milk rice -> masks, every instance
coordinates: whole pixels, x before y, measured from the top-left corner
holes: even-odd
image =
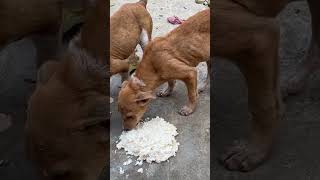
[[[136,156],[138,157],[137,161],[141,161],[145,160],[149,163],[155,162],[160,163],[160,162],[168,160],[171,156],[175,156],[178,149],[179,143],[176,141],[175,136],[178,135],[176,127],[163,119],[157,116],[156,118],[153,118],[149,121],[141,123],[137,126],[137,128],[130,131],[125,132],[125,131],[121,134],[119,143],[115,146],[119,149],[123,148],[126,152],[126,154]]]

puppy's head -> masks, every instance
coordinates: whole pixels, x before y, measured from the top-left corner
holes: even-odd
[[[122,85],[122,87],[119,93],[118,102],[118,109],[120,112],[122,116],[123,122],[122,120],[123,125],[123,129],[130,130],[136,127],[139,122],[146,111],[148,105],[150,101],[151,100],[157,98],[153,95],[152,91],[144,91],[142,90],[145,85],[142,81],[137,78],[133,76],[134,77],[131,77],[129,81],[124,81]]]

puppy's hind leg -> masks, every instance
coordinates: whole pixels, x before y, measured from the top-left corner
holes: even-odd
[[[142,29],[139,40],[139,43],[143,51],[144,51],[145,47],[146,47],[150,40],[150,38],[147,31],[144,29]]]
[[[199,87],[198,88],[198,92],[200,93],[204,91],[209,86],[211,71],[211,64],[210,60],[208,61],[206,61],[207,67],[207,76],[203,86]]]
[[[163,97],[170,96],[175,86],[176,80],[170,80],[169,82],[168,80],[168,85],[167,87],[160,90],[157,94],[158,97]]]

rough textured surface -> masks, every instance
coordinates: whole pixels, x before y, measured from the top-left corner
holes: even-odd
[[[132,180],[139,179],[153,179],[158,180],[169,179],[180,180],[184,179],[193,180],[197,179],[208,180],[210,172],[210,146],[209,129],[210,125],[209,116],[209,111],[210,102],[209,91],[207,90],[200,95],[199,103],[195,113],[187,117],[180,116],[177,112],[184,104],[187,100],[186,89],[184,84],[179,81],[171,97],[159,98],[153,101],[149,109],[144,117],[154,117],[158,115],[176,126],[179,134],[176,138],[180,144],[176,157],[172,157],[169,162],[164,162],[160,164],[155,163],[151,164],[145,163],[141,166],[143,169],[143,173],[136,172],[140,166],[134,166],[134,163],[127,166],[122,165],[127,159],[123,150],[117,150],[115,154],[115,146],[121,132],[121,117],[117,110],[116,97],[118,93],[119,78],[116,75],[111,81],[112,95],[115,100],[111,107],[112,112],[111,153],[111,169],[110,171],[112,180],[126,179],[126,175],[129,174],[127,178]],[[154,26],[153,33],[153,37],[160,36],[165,34],[177,26],[167,23],[167,17],[176,15],[182,19],[186,19],[206,7],[195,3],[194,0],[150,0],[147,7],[153,19]],[[128,2],[135,2],[138,0],[111,0],[111,14],[122,4]],[[202,64],[198,66],[200,74],[199,79],[201,83],[206,76],[206,66]],[[119,173],[119,166],[123,167],[125,173],[121,175]]]
[[[212,101],[214,118],[212,122],[215,122],[211,127],[215,132],[212,145],[213,149],[212,157],[214,162],[210,165],[213,169],[212,179],[227,180],[248,180],[252,179],[267,180],[271,179],[276,180],[284,180],[288,179],[299,180],[306,179],[315,180],[320,178],[320,157],[318,154],[320,150],[320,146],[319,142],[320,132],[320,77],[318,73],[308,81],[308,86],[303,93],[298,96],[289,98],[286,104],[286,119],[282,123],[282,128],[271,158],[259,168],[252,172],[246,173],[231,172],[226,170],[215,160],[222,151],[224,147],[235,139],[246,136],[248,122],[247,117],[247,95],[245,83],[237,68],[228,62],[215,60],[214,67],[214,81]],[[306,1],[291,3],[280,15],[279,18],[281,25],[281,78],[284,79],[292,72],[298,63],[303,58],[311,36],[309,11]]]
[[[12,125],[5,131],[0,133],[0,180],[9,180],[32,179],[37,180],[35,173],[29,161],[26,160],[24,149],[24,126],[26,114],[25,109],[27,101],[32,89],[32,86],[24,81],[24,78],[29,79],[35,78],[35,53],[36,51],[31,41],[27,39],[22,40],[9,45],[0,51],[0,113],[10,114],[12,118]]]

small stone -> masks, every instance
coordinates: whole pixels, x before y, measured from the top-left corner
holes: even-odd
[[[128,165],[132,163],[132,159],[131,158],[129,159],[123,163],[124,166]]]
[[[143,161],[141,161],[137,160],[135,164],[136,165],[141,166],[143,163]]]
[[[137,172],[142,173],[143,173],[143,168],[139,168],[137,171]]]
[[[122,167],[119,167],[119,172],[121,175],[124,174],[124,169],[123,171]]]

